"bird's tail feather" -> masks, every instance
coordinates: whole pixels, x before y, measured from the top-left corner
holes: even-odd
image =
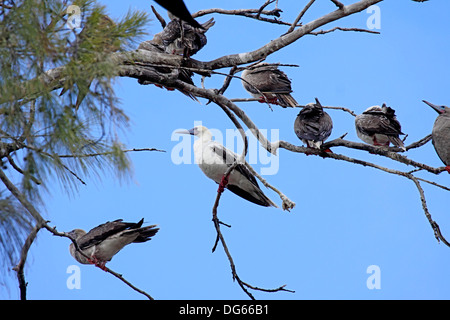
[[[398,137],[394,136],[390,136],[389,139],[390,142],[394,145],[404,150],[405,152],[406,150],[406,149],[402,140]]]
[[[158,225],[151,225],[149,226],[148,226],[133,230],[133,231],[138,232],[139,232],[139,236],[132,242],[138,243],[145,242],[151,239],[159,230],[160,229],[155,227]]]
[[[279,104],[283,107],[292,107],[294,108],[299,106],[299,105],[296,100],[292,97],[292,95],[284,93],[285,94],[276,94]]]
[[[206,22],[201,24],[202,26],[205,30],[204,32],[205,32],[215,24],[214,18],[209,19],[211,20],[206,21]]]
[[[254,195],[242,189],[235,185],[228,184],[227,187],[230,191],[243,198],[255,204],[263,206],[268,207],[272,206],[277,208],[276,204],[274,203],[259,189],[256,190],[257,196]]]

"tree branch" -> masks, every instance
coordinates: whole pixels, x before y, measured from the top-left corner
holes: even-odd
[[[304,8],[299,14],[294,21],[286,33],[287,34],[293,31],[299,22],[306,12],[311,6],[315,1],[316,0],[310,0],[306,6]]]
[[[256,298],[246,289],[248,288],[259,291],[271,292],[284,291],[294,292],[289,290],[284,289],[285,285],[275,289],[264,289],[250,285],[240,279],[237,273],[235,264],[220,228],[220,224],[224,224],[219,220],[217,211],[218,209],[220,199],[225,187],[228,182],[228,177],[238,164],[245,164],[254,174],[255,172],[252,167],[245,162],[245,157],[247,153],[248,145],[247,138],[242,127],[235,117],[228,109],[226,105],[218,104],[232,121],[239,131],[244,142],[244,147],[240,156],[226,171],[223,175],[223,177],[218,189],[214,205],[212,210],[213,216],[212,220],[216,230],[217,236],[212,251],[214,252],[219,241],[221,242],[225,253],[229,261],[232,273],[233,280],[236,280],[244,292],[253,300]]]
[[[186,67],[195,72],[204,73],[213,70],[235,66],[254,62],[265,58],[271,54],[287,46],[296,41],[305,35],[322,26],[334,21],[361,11],[383,0],[362,0],[353,4],[346,6],[341,10],[337,10],[327,14],[308,23],[291,32],[269,42],[260,48],[250,52],[223,56],[208,62],[204,62],[193,59],[185,59],[181,56],[143,50],[138,50],[127,52],[118,52],[110,54],[109,57],[118,67],[118,76],[129,76],[137,78],[148,76],[152,82],[163,85],[167,84],[167,75],[159,74],[153,70],[145,67],[153,65],[162,66],[169,66],[175,69],[182,67]],[[63,78],[65,67],[61,66],[47,71],[36,78],[24,83],[18,89],[14,99],[19,100],[25,98],[30,99],[34,99],[42,94],[38,89],[44,87],[51,91],[63,87],[66,80]],[[5,101],[2,97],[2,91],[0,87],[0,104],[12,101]]]
[[[21,299],[26,301],[26,284],[23,271],[23,266],[24,266],[28,251],[37,233],[41,228],[45,228],[54,235],[69,238],[74,243],[77,250],[84,255],[84,254],[79,248],[75,240],[66,233],[60,233],[54,228],[50,227],[40,214],[34,207],[18,189],[7,177],[2,169],[0,169],[0,179],[8,189],[33,217],[36,221],[36,226],[29,235],[22,249],[21,258],[18,265],[14,269],[18,274],[19,286],[21,293]],[[139,289],[126,280],[119,274],[106,267],[105,270],[121,280],[122,281],[136,291],[146,296],[150,299],[154,299],[147,293]]]

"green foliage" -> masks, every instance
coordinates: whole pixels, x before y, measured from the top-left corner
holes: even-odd
[[[0,253],[2,264],[2,270],[9,269],[9,270],[19,262],[19,253],[24,242],[32,228],[32,223],[29,215],[24,212],[24,208],[11,196],[5,198],[3,193],[0,193]]]
[[[55,174],[68,190],[80,183],[81,175],[86,176],[107,166],[124,172],[129,167],[128,162],[111,155],[117,155],[118,138],[115,132],[126,127],[128,119],[118,106],[112,85],[113,79],[117,73],[117,67],[107,56],[113,52],[129,48],[135,39],[143,34],[143,27],[147,20],[147,14],[139,12],[130,12],[117,23],[106,15],[105,8],[92,1],[85,0],[72,3],[79,6],[81,15],[81,29],[69,29],[68,19],[72,17],[66,13],[68,4],[61,1],[42,1],[17,1],[12,9],[4,10],[0,18],[0,108],[1,119],[0,126],[1,142],[15,149],[14,158],[23,170],[22,188],[31,196],[37,196],[35,179],[41,182],[44,187],[49,176]],[[43,73],[50,69],[63,66],[60,80],[64,85],[62,94],[42,80]],[[100,156],[84,156],[87,154],[103,154]]]
[[[84,0],[72,2],[53,0],[31,1],[2,2],[9,5],[0,7],[0,154],[3,168],[11,180],[18,185],[31,202],[40,203],[43,190],[56,179],[68,191],[76,190],[86,177],[99,175],[109,168],[121,177],[129,177],[130,165],[124,152],[117,133],[127,128],[128,118],[118,105],[112,82],[117,73],[117,67],[108,57],[115,51],[128,50],[137,38],[144,34],[143,29],[148,20],[146,14],[141,12],[129,12],[118,23],[107,17],[105,8],[90,0]],[[29,226],[27,213],[8,198],[0,199],[0,255],[11,256],[18,247],[8,242],[23,242],[22,231]],[[68,5],[78,5],[81,13],[81,28],[71,30],[67,21],[72,17],[67,12]],[[49,82],[48,70],[58,70],[56,78]]]

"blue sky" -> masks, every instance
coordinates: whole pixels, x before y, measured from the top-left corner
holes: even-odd
[[[344,162],[280,150],[278,154],[279,170],[275,175],[265,175],[266,179],[297,203],[291,212],[254,205],[226,191],[221,198],[219,218],[233,227],[222,229],[240,278],[257,287],[274,288],[284,284],[296,293],[279,292],[275,293],[252,292],[257,299],[450,299],[450,248],[437,242],[422,209],[418,192],[412,182],[404,178]],[[109,220],[120,218],[134,222],[144,217],[147,224],[159,224],[160,230],[151,242],[127,246],[107,265],[156,299],[248,299],[232,277],[229,264],[221,246],[211,254],[216,234],[211,220],[217,185],[205,177],[196,164],[174,164],[170,153],[179,141],[171,141],[172,133],[179,128],[192,128],[196,121],[223,132],[234,127],[220,108],[201,99],[201,105],[178,92],[170,92],[151,86],[140,86],[134,79],[120,78],[114,83],[122,107],[131,119],[130,130],[122,138],[128,148],[154,147],[167,152],[131,153],[134,175],[128,182],[121,182],[108,172],[80,187],[77,194],[67,195],[57,182],[47,195],[44,216],[62,232],[77,228],[89,229]],[[448,93],[450,43],[447,13],[450,8],[448,1],[434,0],[424,3],[403,0],[381,2],[381,35],[337,31],[326,35],[306,36],[268,57],[267,61],[299,65],[299,68],[282,68],[292,80],[293,95],[300,104],[312,102],[317,96],[323,105],[343,106],[360,113],[370,106],[386,103],[395,109],[408,144],[429,134],[437,114],[420,100],[425,99],[438,104],[450,104]],[[146,299],[112,276],[92,266],[80,265],[68,253],[69,240],[41,231],[31,250],[25,271],[29,299]],[[253,51],[284,33],[288,27],[259,22],[241,17],[214,15],[217,24],[208,31],[208,45],[193,58],[206,61],[228,54]],[[238,104],[261,129],[278,129],[279,139],[302,145],[292,129],[298,110],[273,107],[273,111],[263,104],[253,102]],[[449,192],[422,183],[430,212],[450,240]],[[347,133],[346,139],[359,142],[354,129],[354,117],[341,111],[328,110],[335,124],[330,140]],[[104,1],[112,18],[120,19],[131,7],[150,12],[149,0],[137,1]],[[335,148],[336,152],[404,171],[411,169],[381,157],[354,150]],[[408,157],[435,167],[443,166],[429,142],[425,147],[407,152]],[[242,1],[215,2],[203,1],[186,1],[191,12],[212,7],[242,8]],[[329,29],[335,26],[365,28],[369,13],[362,12],[323,27]],[[283,21],[293,21],[307,1],[280,1]],[[336,9],[330,1],[317,1],[302,19],[308,22]],[[69,289],[67,268],[73,265],[80,266],[81,289]],[[381,288],[369,290],[367,267],[379,266]],[[239,80],[235,78],[226,93],[228,98],[248,98]],[[18,296],[17,281],[12,277],[7,283],[10,288],[0,290],[0,298],[15,300]],[[449,186],[450,176],[445,173],[438,176],[420,172],[418,176]],[[217,75],[204,81],[207,88],[219,88],[224,78]],[[148,25],[149,40],[161,27],[156,20]],[[245,8],[258,8],[264,1],[245,1]],[[265,193],[279,205],[280,201],[275,193],[262,187]],[[200,77],[196,75],[193,82],[200,86]],[[211,17],[205,16],[198,19],[202,23]]]

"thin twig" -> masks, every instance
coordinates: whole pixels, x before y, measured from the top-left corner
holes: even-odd
[[[217,8],[212,8],[210,9],[201,10],[191,15],[194,17],[194,18],[209,14],[218,13],[216,14],[232,15],[241,16],[261,21],[275,24],[286,25],[291,25],[291,23],[287,22],[277,19],[280,15],[281,10],[276,8],[272,10],[268,11],[266,10],[260,11],[260,9],[242,9],[228,10]],[[260,15],[273,16],[277,18],[270,19],[263,17]]]
[[[34,240],[35,236],[33,233],[37,233],[40,228],[44,228],[51,232],[54,235],[69,238],[75,245],[76,249],[84,255],[84,254],[79,248],[75,240],[71,236],[66,233],[62,233],[57,231],[54,227],[50,227],[45,219],[43,219],[39,212],[35,208],[9,179],[1,168],[0,171],[0,179],[6,187],[13,195],[17,199],[36,221],[36,227],[32,231],[27,240],[25,245],[22,249],[27,251],[31,245],[32,240]],[[106,267],[106,271],[112,274],[121,280],[129,286],[138,292],[145,295],[150,299],[154,299],[145,292],[137,288],[127,281],[120,275]],[[19,279],[20,283],[20,287],[22,288],[25,281],[22,272]],[[21,257],[24,257],[23,261],[19,262],[21,264],[25,264],[26,252],[22,251]],[[20,271],[21,267],[16,268]]]
[[[82,154],[76,155],[78,154],[70,155],[58,155],[59,158],[76,158],[91,157],[109,155],[113,154],[112,150],[111,152],[92,153],[88,154]],[[126,149],[121,151],[125,153],[132,152],[153,151],[160,152],[167,152],[164,150],[153,148],[135,148],[131,149]]]
[[[306,12],[311,6],[315,1],[316,0],[310,0],[309,2],[299,14],[288,30],[285,34],[287,34],[293,31],[299,22]]]
[[[20,296],[20,300],[27,300],[27,283],[25,279],[24,272],[24,268],[30,247],[36,237],[38,232],[42,227],[41,223],[37,223],[35,227],[31,231],[26,240],[22,248],[19,262],[13,269],[17,274],[19,284]]]
[[[440,230],[440,228],[438,224],[433,220],[430,213],[429,212],[426,202],[425,194],[423,188],[422,188],[418,179],[411,174],[409,174],[405,177],[413,181],[419,192],[423,210],[434,232],[435,238],[439,241],[441,241],[449,247],[450,247],[450,243],[444,238]]]
[[[344,8],[344,4],[343,4],[339,1],[335,0],[331,0],[331,2],[333,2],[339,9],[343,9]]]
[[[287,291],[284,286],[274,289],[264,289],[252,286],[242,281],[237,273],[235,264],[220,228],[221,221],[219,219],[217,214],[220,199],[225,187],[228,182],[228,177],[237,165],[244,164],[250,169],[254,171],[245,161],[245,157],[247,153],[248,145],[247,138],[241,125],[230,110],[228,110],[227,106],[216,102],[233,122],[241,134],[244,144],[243,150],[239,158],[229,167],[227,169],[223,176],[217,192],[216,198],[213,207],[212,212],[213,216],[212,220],[214,224],[217,234],[212,251],[213,253],[217,247],[219,240],[229,261],[232,273],[233,279],[237,281],[242,290],[253,300],[256,298],[246,289],[249,288],[256,290],[268,292]]]
[[[263,10],[270,4],[276,1],[274,0],[267,0],[258,10],[256,17],[256,19],[260,19],[259,18]]]
[[[151,7],[152,11],[157,19],[160,23],[162,28],[164,29],[165,28],[167,24],[163,17],[160,15],[154,7],[152,4]]]
[[[334,28],[327,30],[322,30],[315,32],[312,31],[308,34],[318,36],[316,35],[321,35],[333,32],[337,30],[344,31],[362,32],[374,34],[381,34],[380,32],[376,31],[359,28],[350,28],[338,27],[334,27]]]

